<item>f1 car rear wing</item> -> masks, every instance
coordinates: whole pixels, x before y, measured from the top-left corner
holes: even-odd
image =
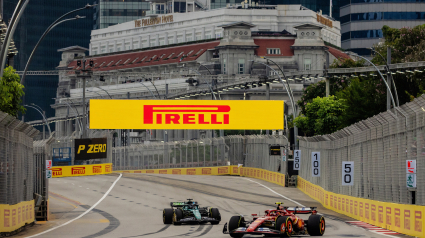
[[[287,210],[289,212],[293,212],[293,214],[316,214],[317,212],[317,207],[288,207],[284,207],[284,210]]]

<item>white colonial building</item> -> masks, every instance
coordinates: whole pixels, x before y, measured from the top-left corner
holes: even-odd
[[[100,54],[85,55],[88,49],[76,46],[58,50],[63,54],[58,69],[65,70],[60,73],[56,102],[52,106],[56,111],[56,118],[49,119],[56,122],[56,136],[67,136],[81,133],[81,117],[90,113],[82,111],[84,103],[89,106],[89,99],[99,98],[128,99],[165,99],[170,100],[185,99],[258,100],[285,100],[287,113],[292,114],[293,108],[285,86],[276,80],[280,77],[286,79],[297,101],[301,96],[305,86],[323,79],[327,55],[331,63],[335,59],[349,57],[336,47],[324,44],[323,33],[324,25],[316,22],[312,23],[295,24],[291,27],[295,34],[286,31],[276,32],[262,32],[254,31],[258,26],[249,22],[239,21],[216,26],[223,36],[219,39],[208,39],[200,42],[192,41],[183,43]],[[166,134],[169,141],[188,140],[213,136],[210,131],[200,130],[154,130],[150,131],[139,130],[133,132],[132,141],[163,141]],[[82,67],[76,63],[84,58],[93,65],[85,68],[92,71],[92,76],[86,78],[86,102],[82,101],[83,89]],[[139,24],[154,24],[156,20],[150,20]],[[282,75],[281,70],[285,72],[286,78]]]
[[[163,46],[203,40],[223,38],[224,34],[222,26],[230,23],[243,21],[255,25],[250,31],[260,33],[287,32],[291,34],[296,34],[296,25],[309,23],[322,25],[321,36],[324,41],[339,47],[341,46],[341,35],[340,23],[299,5],[292,5],[254,6],[247,4],[243,6],[230,6],[223,8],[208,10],[188,6],[184,12],[175,12],[172,7],[168,10],[151,11],[147,17],[140,19],[92,31],[89,56],[144,49],[152,47]],[[150,3],[152,9],[162,9],[155,5],[162,4],[154,1]]]

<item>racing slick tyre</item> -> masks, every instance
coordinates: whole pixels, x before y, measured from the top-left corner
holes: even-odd
[[[323,235],[325,232],[325,219],[323,216],[319,215],[312,215],[308,218],[307,229],[307,230],[311,237],[312,236],[323,236]]]
[[[292,234],[293,228],[292,223],[292,219],[288,216],[281,216],[277,218],[275,225],[275,229],[280,231],[283,238],[284,237],[290,237]]]
[[[221,216],[219,212],[218,208],[211,208],[210,211],[210,217],[215,219],[218,221],[211,221],[210,223],[213,225],[219,224],[220,220],[221,220]]]
[[[182,224],[178,221],[183,218],[183,214],[182,210],[178,209],[175,209],[174,211],[173,220],[173,224],[176,225],[180,225]]]
[[[244,227],[245,226],[245,222],[244,217],[240,216],[232,216],[229,221],[228,226],[228,230],[229,232],[236,229],[240,227]],[[239,238],[243,237],[243,234],[234,234],[230,233],[231,238],[232,237]]]
[[[173,217],[174,213],[172,208],[167,208],[163,210],[163,223],[166,224],[172,224],[173,220]]]

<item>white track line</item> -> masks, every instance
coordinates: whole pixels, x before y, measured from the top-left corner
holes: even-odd
[[[306,207],[305,206],[298,202],[276,192],[270,188],[260,183],[250,179],[246,178],[245,179],[258,184],[269,190],[273,193],[279,196],[296,204],[302,207]],[[387,234],[383,234],[379,232],[372,230],[370,230],[366,228],[360,227],[354,224],[350,224],[349,222],[346,222],[346,224],[360,228],[361,228],[367,231],[384,236],[395,238],[400,238],[400,237],[388,235]],[[394,232],[392,231],[388,230],[390,231],[388,232]],[[319,213],[318,213],[318,214],[322,215]],[[367,224],[369,223],[364,223]]]
[[[74,221],[79,219],[88,213],[92,210],[101,202],[106,198],[109,193],[113,188],[118,181],[122,176],[122,174],[120,174],[120,175],[111,186],[101,199],[97,202],[91,207],[87,210],[77,217],[69,221],[58,226],[37,234],[27,237],[28,238],[36,237],[54,230],[58,228],[62,227],[71,223]]]

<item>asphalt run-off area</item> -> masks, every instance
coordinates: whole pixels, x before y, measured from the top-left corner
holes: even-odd
[[[326,217],[326,231],[324,237],[409,237],[403,235],[391,234],[369,226],[361,226],[350,218],[327,209],[317,202],[296,188],[284,187],[256,179],[237,176],[214,176],[135,174],[112,174],[94,176],[55,178],[50,180],[49,194],[50,212],[50,220],[46,222],[39,222],[32,227],[25,230],[14,237],[81,237],[85,238],[106,237],[132,238],[139,237],[156,237],[160,238],[175,237],[209,237],[214,238],[231,236],[222,233],[224,224],[229,221],[231,216],[242,214],[246,220],[251,219],[251,214],[264,214],[265,209],[275,209],[275,202],[282,202],[287,206],[297,206],[318,207],[318,212]],[[163,208],[170,208],[170,202],[184,201],[190,197],[203,206],[217,207],[221,213],[222,221],[217,225],[206,224],[202,225],[186,225],[176,226],[163,224],[162,217]],[[308,218],[307,214],[299,217]],[[246,235],[243,237],[260,237]]]

